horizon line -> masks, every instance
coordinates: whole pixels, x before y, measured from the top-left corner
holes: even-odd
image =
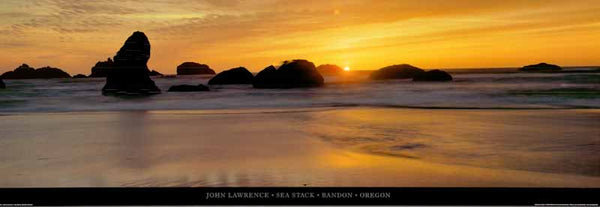
[[[509,69],[518,69],[524,66],[498,66],[496,67],[447,67],[449,68],[443,67],[420,67],[418,68],[429,70],[439,69],[446,70],[486,70]],[[565,66],[559,65],[560,67],[565,68],[600,68],[600,65],[567,65]],[[39,67],[32,67],[36,69],[47,67],[54,67],[62,70],[71,74],[82,74],[80,73],[72,73],[62,68],[56,66],[47,65]],[[375,71],[388,66],[384,66],[377,69],[352,69],[349,71]],[[155,70],[161,72],[159,69],[148,67],[149,70]],[[232,68],[222,69],[217,71],[220,72],[227,70],[232,69]],[[10,72],[8,71],[14,71],[14,69],[9,69],[0,73]],[[259,72],[263,69],[256,71],[251,70],[247,68],[247,69],[251,72]],[[23,64],[31,65],[27,63],[21,63],[17,68]],[[242,67],[246,68],[247,67],[243,66],[235,66],[233,68],[238,67]],[[329,63],[320,64],[318,65],[333,64]],[[94,66],[90,66],[90,73],[92,68]],[[400,64],[407,64],[409,63],[397,63]],[[210,68],[216,71],[216,69]],[[186,62],[191,62],[189,61],[183,61]],[[337,65],[343,67],[337,64],[332,65]],[[391,64],[396,65],[398,64]],[[538,63],[533,63],[536,64]],[[414,66],[417,67],[419,66]]]

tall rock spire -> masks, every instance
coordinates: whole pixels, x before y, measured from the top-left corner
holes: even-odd
[[[108,73],[105,86],[102,88],[103,94],[153,94],[160,93],[160,90],[150,78],[148,71],[147,63],[150,57],[150,44],[148,39],[143,32],[136,31],[126,40],[124,44],[114,57],[114,66]]]

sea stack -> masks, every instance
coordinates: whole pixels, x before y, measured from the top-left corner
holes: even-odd
[[[6,86],[2,79],[0,79],[0,89],[5,89],[6,87]]]
[[[528,72],[544,72],[561,71],[562,69],[560,66],[551,64],[544,63],[540,63],[538,64],[532,65],[528,65],[523,67],[519,69],[519,71]]]
[[[144,32],[136,31],[126,40],[124,44],[114,57],[114,64],[112,69],[110,69],[107,75],[106,84],[102,90],[103,94],[110,94],[114,93],[123,94],[155,94],[160,93],[160,90],[150,78],[147,63],[150,57],[150,43]]]
[[[259,72],[254,78],[253,83],[253,87],[256,88],[265,87],[266,83],[272,83],[276,81],[276,77],[277,69],[272,64]]]
[[[206,91],[210,91],[210,89],[206,86],[201,84],[197,85],[191,85],[185,84],[183,85],[177,85],[171,86],[168,90],[168,92],[189,92]]]
[[[90,76],[88,77],[106,77],[108,74],[109,70],[113,68],[114,64],[113,60],[110,58],[109,58],[105,61],[100,61],[95,64],[96,65],[92,67]]]
[[[165,76],[163,74],[155,70],[151,70],[149,73],[150,76],[158,76],[160,77]]]
[[[0,78],[7,79],[27,79],[36,78],[36,72],[34,68],[29,66],[29,65],[24,63],[12,71],[10,71],[3,73],[0,77]]]
[[[395,79],[407,79],[412,78],[417,74],[425,72],[425,71],[417,67],[407,64],[400,64],[398,65],[393,65],[385,67],[371,73],[370,75],[370,79],[376,80]]]
[[[211,85],[238,84],[252,84],[254,78],[251,72],[249,72],[246,68],[242,67],[237,67],[239,68],[235,68],[223,71],[218,74],[209,80],[208,84]]]
[[[440,70],[429,70],[431,71],[423,72],[419,73],[415,75],[414,76],[412,80],[415,81],[452,81],[453,79],[451,75],[444,71]]]
[[[22,64],[22,65],[15,69],[16,70],[6,72],[0,76],[0,78],[5,79],[41,79],[62,78],[70,78],[71,76],[67,73],[60,69],[48,66],[36,69],[33,68],[26,64]]]
[[[194,75],[211,74],[215,74],[215,71],[211,69],[208,65],[204,64],[201,64],[193,62],[184,62],[177,67],[177,75]]]
[[[319,87],[324,85],[324,78],[316,69],[315,65],[310,61],[298,59],[299,60],[286,61],[277,69],[271,65],[258,73],[254,79],[253,84],[253,88],[288,88],[311,87]]]
[[[319,65],[316,69],[318,70],[320,74],[325,75],[338,75],[343,73],[345,71],[340,66],[333,64],[322,64],[324,65]]]

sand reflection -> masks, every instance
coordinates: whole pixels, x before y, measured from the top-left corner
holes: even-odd
[[[581,187],[600,186],[600,178],[592,173],[598,169],[597,138],[591,136],[599,130],[593,127],[600,113],[576,110],[526,111],[480,111],[351,108],[347,109],[238,111],[225,113],[196,111],[124,112],[35,114],[1,116],[0,146],[4,149],[0,154],[3,161],[0,165],[0,187],[34,186],[39,187],[76,186],[501,186],[572,186]],[[562,161],[573,158],[569,166],[582,166],[566,172],[560,172]],[[560,115],[563,119],[552,120]]]

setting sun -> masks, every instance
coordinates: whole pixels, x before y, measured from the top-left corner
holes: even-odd
[[[350,71],[350,67],[349,66],[345,66],[347,67],[344,67],[344,71]]]
[[[14,69],[23,63],[35,66],[49,65],[63,69],[69,73],[88,74],[96,62],[114,56],[114,48],[120,47],[124,37],[135,31],[144,31],[152,43],[152,58],[148,63],[151,68],[166,74],[176,74],[176,66],[185,61],[193,61],[206,64],[218,72],[234,67],[243,66],[256,73],[273,62],[296,58],[311,60],[316,64],[339,63],[350,60],[355,70],[374,70],[393,64],[409,63],[424,68],[518,67],[535,62],[548,62],[560,65],[600,65],[600,42],[597,35],[600,30],[597,17],[600,4],[593,0],[553,1],[529,1],[517,0],[501,1],[497,0],[481,1],[476,0],[417,2],[407,0],[385,1],[368,1],[364,0],[302,3],[304,1],[250,1],[176,0],[176,4],[169,1],[156,0],[142,4],[133,0],[122,0],[118,6],[109,1],[28,1],[6,0],[1,2],[0,13],[3,20],[0,24],[0,74]],[[232,61],[232,53],[238,54]]]

